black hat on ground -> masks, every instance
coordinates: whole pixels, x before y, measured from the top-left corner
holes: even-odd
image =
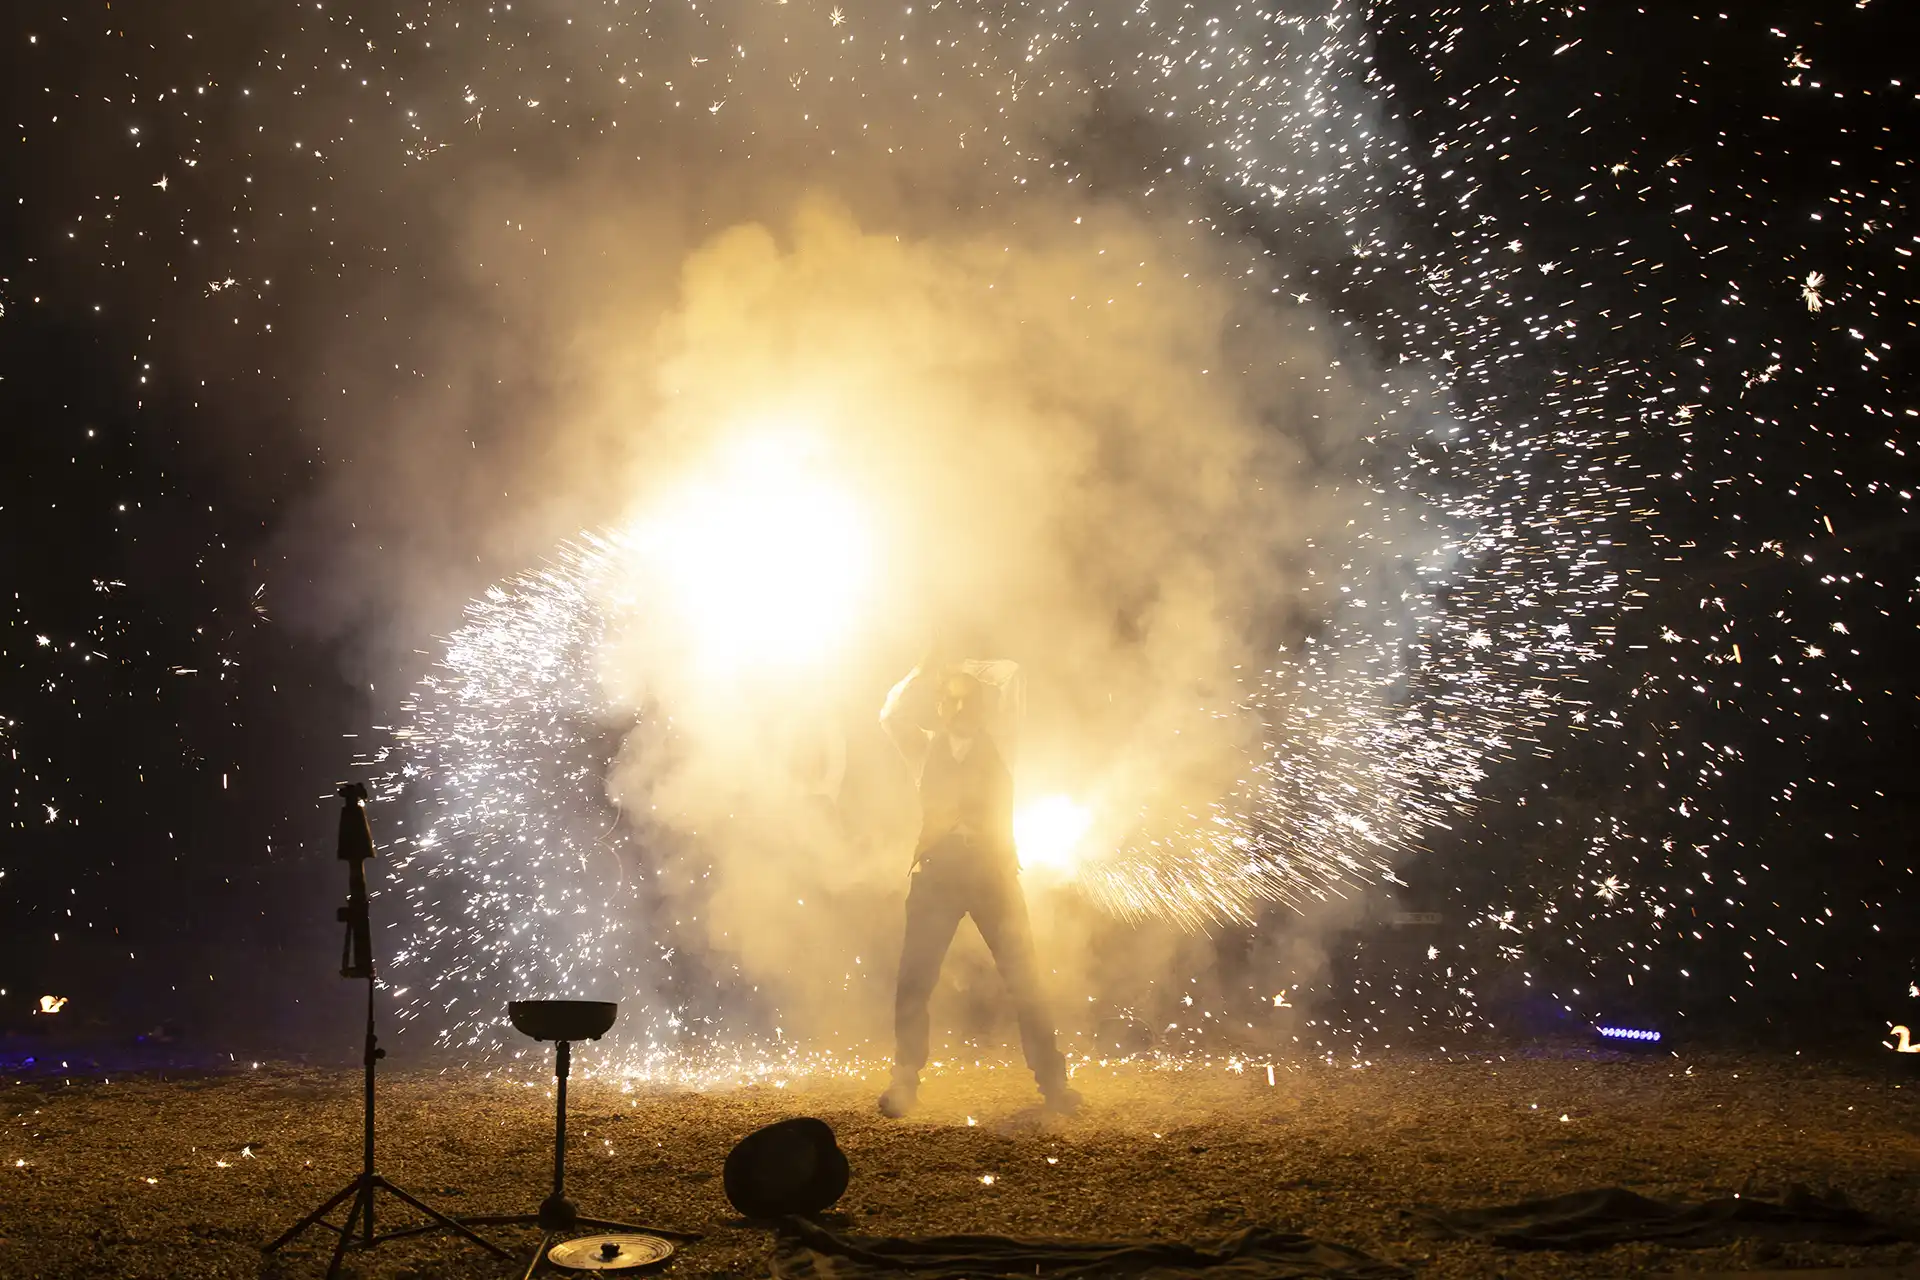
[[[821,1212],[838,1201],[849,1183],[849,1165],[837,1144],[831,1127],[818,1118],[802,1117],[779,1122],[750,1133],[729,1154],[724,1164],[723,1183],[728,1200],[746,1217],[761,1218]]]

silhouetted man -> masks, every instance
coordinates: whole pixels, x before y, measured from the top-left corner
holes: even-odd
[[[881,714],[881,722],[918,776],[923,819],[910,886],[896,997],[896,1056],[892,1082],[878,1104],[885,1115],[900,1118],[916,1105],[919,1074],[929,1055],[929,1002],[945,956],[962,916],[971,916],[988,946],[1014,1003],[1025,1057],[1050,1109],[1071,1112],[1081,1099],[1069,1086],[1044,998],[1018,871],[1012,827],[1013,783],[1009,765],[992,731],[999,691],[982,682],[982,674],[1004,687],[1018,674],[1014,663],[970,663],[932,673],[919,666],[891,691]]]

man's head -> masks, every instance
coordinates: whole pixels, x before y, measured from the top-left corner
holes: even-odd
[[[954,669],[946,672],[941,678],[935,712],[941,726],[948,733],[966,737],[974,735],[987,727],[990,692],[978,679],[962,670]]]

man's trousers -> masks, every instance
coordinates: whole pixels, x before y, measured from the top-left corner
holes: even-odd
[[[947,841],[925,852],[911,880],[896,996],[896,1079],[915,1079],[929,1057],[929,1001],[960,919],[970,915],[992,954],[1014,1005],[1026,1061],[1044,1093],[1065,1086],[1065,1064],[1056,1044],[1036,958],[1027,910],[1012,856],[968,843]]]

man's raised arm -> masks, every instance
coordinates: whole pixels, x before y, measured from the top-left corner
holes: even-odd
[[[880,723],[909,765],[917,771],[924,762],[934,733],[923,725],[929,719],[935,694],[933,679],[924,663],[916,667],[890,690],[880,713]]]

